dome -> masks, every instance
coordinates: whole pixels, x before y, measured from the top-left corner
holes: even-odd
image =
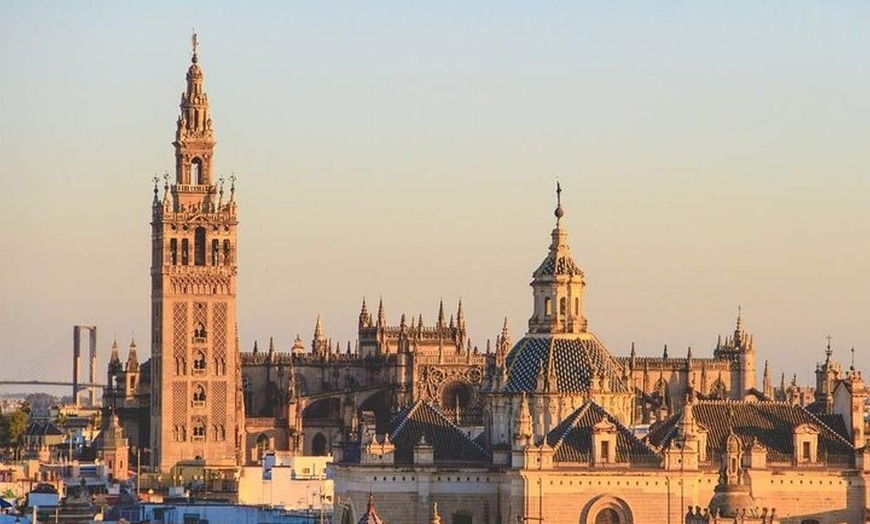
[[[555,390],[561,393],[586,393],[593,389],[608,389],[613,392],[628,392],[621,376],[622,367],[613,357],[601,341],[592,333],[557,335],[553,334],[527,335],[516,344],[506,357],[507,380],[504,391],[509,392],[532,392],[543,386],[538,384],[539,380],[553,375],[556,379]]]
[[[752,516],[757,516],[757,506],[751,494],[749,485],[720,485],[716,486],[714,495],[709,504],[710,511],[715,515],[722,517],[735,517],[739,515]]]
[[[543,277],[567,276],[572,277],[576,276],[582,278],[584,274],[571,255],[567,242],[567,233],[560,226],[552,231],[552,243],[548,252],[545,258],[533,274],[533,279],[539,279]]]

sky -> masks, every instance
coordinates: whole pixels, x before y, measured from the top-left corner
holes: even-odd
[[[174,168],[173,135],[190,54],[190,33],[195,27],[217,141],[216,174],[236,176],[239,208],[238,309],[241,348],[249,351],[255,340],[287,351],[296,335],[310,342],[317,314],[334,342],[354,340],[360,301],[383,298],[390,324],[404,312],[433,324],[441,298],[450,311],[461,297],[473,343],[483,349],[507,317],[515,341],[524,333],[532,308],[530,279],[549,246],[557,178],[563,186],[564,223],[575,258],[586,274],[588,326],[618,355],[627,355],[633,341],[640,355],[659,355],[666,343],[672,356],[710,356],[718,335],[733,332],[738,306],[757,346],[760,370],[767,358],[777,383],[781,372],[808,384],[830,333],[836,359],[870,369],[870,207],[870,61],[870,4],[863,2],[281,2],[252,4],[221,2],[0,2],[0,277],[0,378],[70,378],[73,324],[98,325],[102,374],[113,337],[124,347],[134,336],[142,358],[148,356],[151,178]]]

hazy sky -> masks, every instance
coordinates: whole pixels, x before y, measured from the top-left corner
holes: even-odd
[[[570,246],[587,277],[588,325],[619,355],[635,340],[640,354],[659,354],[666,343],[672,356],[710,354],[718,333],[732,332],[739,303],[762,360],[770,358],[777,382],[781,370],[808,382],[830,332],[836,356],[847,364],[852,345],[860,368],[870,369],[870,214],[866,201],[870,195],[870,4],[863,2],[294,2],[241,6],[235,3],[2,1],[0,5],[0,344],[0,378],[70,376],[72,324],[96,324],[100,330],[100,373],[104,368],[114,333],[125,347],[134,331],[142,355],[148,356],[151,176],[174,168],[172,137],[187,66],[191,28],[196,27],[218,143],[217,174],[238,176],[240,231],[238,316],[243,350],[274,335],[278,349],[287,350],[297,332],[308,343],[319,312],[328,335],[343,344],[354,337],[360,301],[384,299],[390,324],[405,312],[433,323],[441,296],[450,310],[462,296],[472,339],[482,349],[508,316],[515,341],[524,333],[531,308],[529,281],[549,245],[556,175],[562,181]]]

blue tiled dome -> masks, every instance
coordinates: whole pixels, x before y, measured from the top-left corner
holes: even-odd
[[[579,335],[527,335],[518,342],[506,357],[507,379],[505,392],[530,392],[536,390],[539,376],[548,376],[552,362],[558,393],[584,393],[589,391],[602,374],[607,386],[614,392],[628,392],[627,388],[621,378],[622,367],[612,356],[603,343],[590,333]]]

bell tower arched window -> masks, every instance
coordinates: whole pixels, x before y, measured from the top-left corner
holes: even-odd
[[[194,248],[194,265],[200,266],[205,265],[206,257],[206,231],[204,227],[198,227],[195,229]]]
[[[193,184],[200,185],[205,184],[202,167],[202,161],[198,158],[194,158],[191,164],[191,180]]]
[[[189,240],[185,238],[186,239],[182,239],[181,248],[181,265],[189,265]]]
[[[550,297],[545,297],[544,300],[544,313],[547,317],[552,315],[552,301]]]
[[[178,262],[178,244],[177,239],[170,239],[170,256],[169,261],[170,265],[176,265]]]
[[[220,248],[219,240],[213,238],[211,245],[211,266],[217,266],[219,258]]]

